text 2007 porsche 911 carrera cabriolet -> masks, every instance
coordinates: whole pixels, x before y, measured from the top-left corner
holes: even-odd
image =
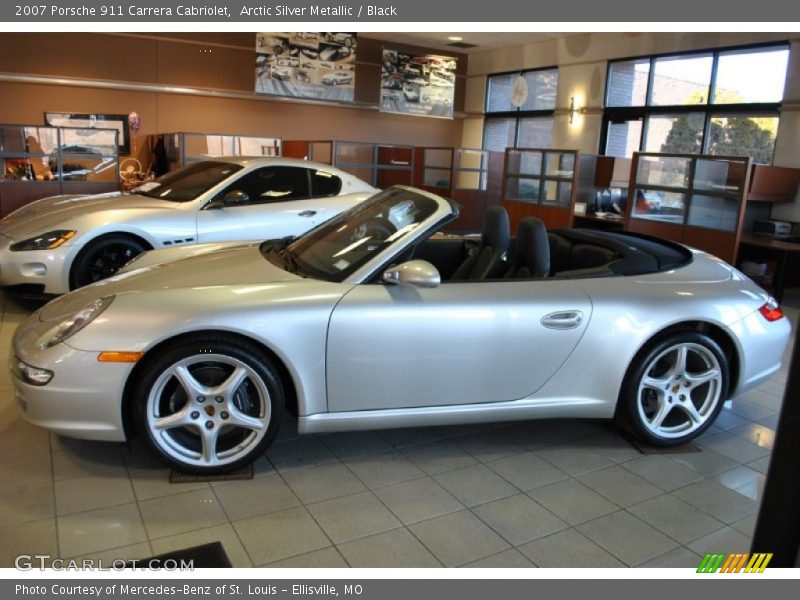
[[[489,207],[480,240],[436,233],[457,215],[457,207],[446,199],[411,188],[395,187],[378,194],[299,238],[245,245],[162,262],[155,251],[132,263],[121,274],[58,298],[30,316],[15,332],[11,362],[17,403],[28,421],[62,435],[99,440],[123,440],[137,431],[164,461],[186,471],[216,472],[234,469],[260,456],[275,437],[285,410],[297,414],[300,433],[563,417],[613,418],[643,441],[659,445],[675,445],[696,437],[711,425],[727,399],[755,386],[777,370],[791,330],[788,321],[767,293],[723,261],[679,245],[639,235],[576,230],[546,231],[540,220],[525,218],[512,239],[507,215],[500,206]]]

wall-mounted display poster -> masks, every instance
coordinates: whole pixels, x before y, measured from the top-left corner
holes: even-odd
[[[356,33],[311,33],[307,32],[289,33],[262,33],[256,33],[255,93],[310,99],[350,103],[354,101],[355,67],[357,40]]]
[[[436,55],[417,55],[384,48],[382,57],[381,94],[381,102],[380,111],[385,112],[445,118],[452,118],[457,64],[455,58]]]

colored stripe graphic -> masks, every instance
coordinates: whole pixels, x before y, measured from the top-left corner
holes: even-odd
[[[773,553],[733,553],[729,554],[723,553],[706,553],[696,571],[698,573],[713,573],[717,572],[724,573],[763,573],[773,556]]]
[[[696,572],[701,573],[712,573],[717,571],[727,555],[723,553],[707,553],[701,562]]]
[[[745,569],[746,574],[755,572],[759,573],[763,573],[767,566],[773,556],[773,553],[754,553]]]

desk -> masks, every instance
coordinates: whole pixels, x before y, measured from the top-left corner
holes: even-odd
[[[773,294],[777,300],[781,302],[787,282],[791,285],[798,284],[798,269],[788,270],[789,263],[800,255],[800,243],[775,239],[750,233],[742,233],[740,239],[739,261],[746,260],[755,260],[767,258],[777,259],[777,266],[773,281]]]

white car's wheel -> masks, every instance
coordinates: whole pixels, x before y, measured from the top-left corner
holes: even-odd
[[[136,256],[150,248],[135,238],[121,234],[111,234],[103,236],[91,241],[78,255],[75,260],[70,275],[71,289],[82,287],[111,276]]]
[[[718,344],[707,335],[692,332],[674,334],[649,347],[639,355],[630,368],[622,389],[617,412],[618,421],[642,441],[659,446],[673,446],[687,442],[703,433],[717,417],[727,396],[730,372],[727,357]]]
[[[248,464],[263,454],[277,433],[283,412],[284,396],[280,380],[268,356],[253,343],[224,335],[214,336],[198,336],[167,347],[145,365],[143,375],[135,393],[137,427],[155,453],[172,466],[184,471],[198,473],[215,473],[229,471]]]

